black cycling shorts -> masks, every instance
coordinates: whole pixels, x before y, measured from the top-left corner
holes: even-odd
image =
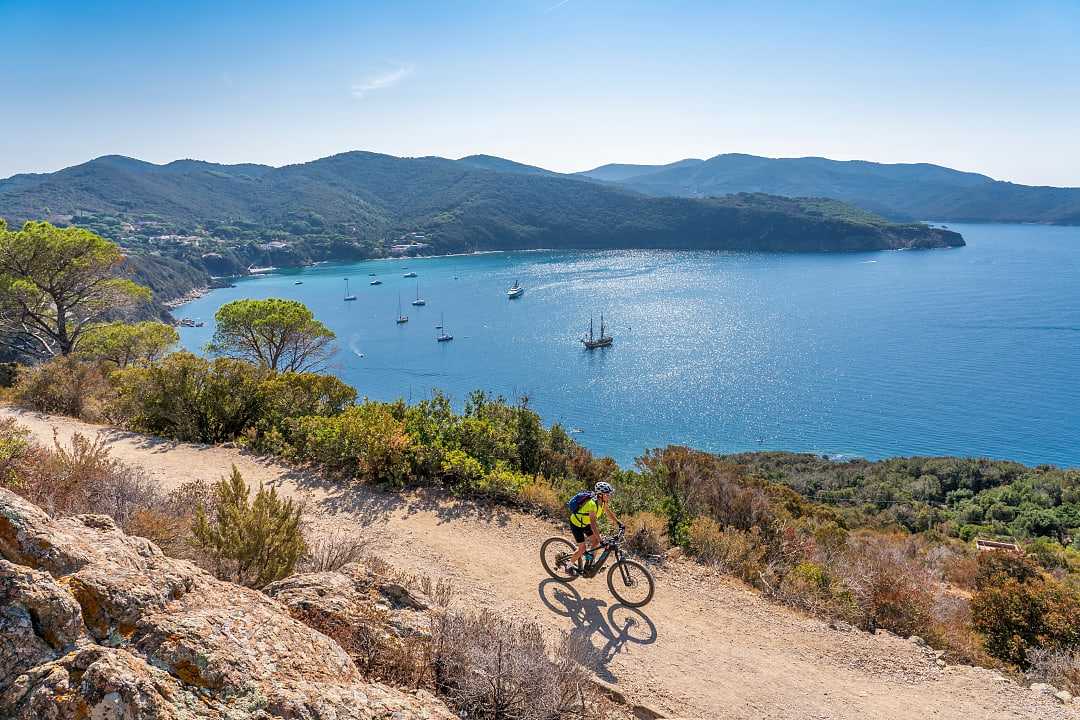
[[[580,527],[571,522],[569,523],[574,538],[576,542],[581,543],[586,542],[586,538],[592,535],[591,528],[588,526],[584,527]]]

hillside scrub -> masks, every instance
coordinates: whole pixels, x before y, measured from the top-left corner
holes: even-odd
[[[545,428],[525,400],[514,404],[478,391],[467,397],[460,412],[440,392],[419,403],[356,401],[356,392],[333,377],[309,373],[281,373],[233,358],[209,360],[180,351],[148,365],[114,371],[82,401],[105,406],[109,417],[126,428],[184,440],[240,443],[262,452],[322,466],[343,482],[366,482],[396,488],[408,485],[439,485],[463,496],[527,507],[562,519],[570,495],[602,479],[615,483],[614,510],[631,521],[629,546],[646,557],[659,556],[668,543],[751,584],[774,599],[824,617],[839,618],[865,629],[919,635],[946,651],[951,659],[1023,667],[1030,649],[1067,646],[1075,640],[1064,629],[1073,618],[1080,554],[1066,543],[1080,525],[1073,518],[1080,472],[1042,466],[1032,469],[1013,463],[952,458],[908,458],[840,463],[812,456],[777,453],[717,456],[677,446],[646,451],[632,470],[619,468],[610,458],[596,458],[556,425]],[[990,518],[1029,518],[1010,527],[1027,543],[1039,579],[1011,580],[990,588],[980,585],[981,563],[965,540],[981,507]],[[168,535],[171,518],[142,515],[161,534]],[[973,594],[969,603],[950,589]]]

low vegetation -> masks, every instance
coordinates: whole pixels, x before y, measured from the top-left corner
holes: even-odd
[[[923,637],[956,660],[1023,669],[1061,664],[1080,644],[1080,471],[977,459],[921,458],[840,462],[806,454],[764,453],[718,456],[674,446],[645,452],[629,470],[576,444],[558,424],[545,428],[525,398],[515,402],[474,391],[458,409],[440,392],[421,403],[358,401],[356,391],[330,376],[288,370],[271,360],[137,352],[118,356],[65,354],[21,371],[12,397],[25,407],[111,422],[129,429],[186,441],[236,443],[282,459],[317,464],[340,483],[364,482],[389,487],[430,484],[480,501],[509,503],[563,518],[568,497],[602,479],[616,484],[615,510],[629,521],[629,545],[646,558],[660,559],[671,545],[754,586],[776,600],[861,627]],[[78,439],[71,449],[36,447],[8,423],[0,431],[0,480],[53,512],[100,512],[228,578],[257,587],[292,571],[300,562],[331,568],[355,551],[346,547],[305,549],[298,508],[261,488],[252,500],[238,473],[214,486],[190,486],[162,498],[145,479],[110,461],[97,443]],[[1026,555],[976,553],[970,541],[976,534],[1007,534],[1023,543]],[[253,305],[242,314],[254,327],[260,307],[270,321],[283,308]],[[461,686],[463,708],[474,690]],[[103,328],[121,338],[140,336]]]

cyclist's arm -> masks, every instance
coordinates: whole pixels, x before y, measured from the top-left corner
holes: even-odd
[[[601,538],[596,515],[595,512],[589,512],[589,524],[592,534],[592,536],[595,542],[599,543]]]

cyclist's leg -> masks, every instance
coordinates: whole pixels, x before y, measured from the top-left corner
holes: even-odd
[[[577,544],[576,550],[569,560],[570,564],[576,564],[580,559],[584,553],[586,548],[586,528],[581,528],[570,522],[571,531]]]

